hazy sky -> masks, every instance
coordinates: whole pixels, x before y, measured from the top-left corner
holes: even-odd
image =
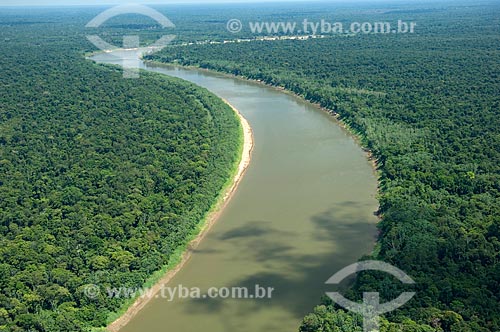
[[[111,0],[37,0],[0,0],[0,6],[23,6],[28,5],[33,6],[56,5],[100,5],[115,4],[113,5],[122,4],[166,4],[189,3],[233,3],[256,2],[270,2],[265,0],[162,0]],[[280,2],[298,1],[300,0],[273,0],[273,2],[282,1]]]
[[[309,2],[306,0],[0,0],[0,6],[40,6],[55,5],[59,6],[70,5],[108,5],[131,4],[166,4],[176,4],[217,3],[236,3],[269,2]],[[320,1],[342,3],[374,3],[378,2],[395,3],[401,2],[408,3],[419,3],[424,2],[431,3],[436,0],[313,0],[311,2],[316,2]],[[473,2],[476,0],[471,0],[469,1]]]

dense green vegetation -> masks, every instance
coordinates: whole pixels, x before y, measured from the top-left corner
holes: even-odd
[[[79,331],[106,325],[109,313],[120,310],[126,299],[107,298],[104,291],[106,287],[141,287],[152,274],[169,264],[176,249],[183,246],[216,201],[218,195],[234,171],[241,148],[241,129],[238,119],[228,106],[207,91],[183,81],[143,72],[140,79],[124,80],[120,69],[96,64],[84,59],[83,52],[92,49],[86,40],[82,28],[86,19],[75,9],[47,9],[20,14],[20,11],[6,10],[0,14],[0,205],[0,331]],[[99,284],[102,294],[95,299],[85,297],[86,284]]]
[[[500,133],[500,42],[499,27],[500,7],[493,2],[471,7],[439,3],[416,8],[400,5],[385,11],[360,10],[358,20],[386,20],[399,18],[418,22],[420,29],[415,35],[363,35],[294,41],[254,42],[167,48],[150,60],[197,66],[242,76],[285,88],[330,110],[363,139],[362,143],[374,153],[380,172],[380,236],[377,248],[371,257],[388,262],[402,269],[415,279],[417,296],[404,307],[386,316],[382,331],[500,331]],[[326,301],[304,320],[300,331],[361,331],[360,319]],[[350,297],[357,297],[365,290],[381,291],[384,298],[396,298],[400,291],[387,276],[374,273],[363,273],[350,290]],[[298,5],[290,12],[289,17],[308,10]],[[287,12],[280,11],[280,20],[287,20]],[[322,15],[331,15],[325,8]]]
[[[84,296],[83,285],[137,287],[173,259],[172,253],[183,244],[215,200],[237,158],[239,126],[231,110],[207,92],[180,81],[143,73],[140,80],[123,80],[119,69],[91,64],[81,55],[95,49],[85,39],[84,25],[104,8],[79,8],[22,10],[1,8],[0,17],[0,331],[76,331],[105,324],[109,314],[120,309],[124,301],[99,296],[95,301]],[[419,22],[416,35],[381,35],[335,36],[323,39],[174,47],[151,59],[199,66],[259,80],[294,92],[335,112],[376,156],[380,172],[380,240],[372,257],[397,265],[415,279],[417,296],[404,307],[384,317],[381,331],[500,331],[500,198],[500,137],[499,133],[500,81],[500,7],[488,1],[473,6],[459,2],[412,5],[342,5],[315,3],[289,5],[271,4],[218,7],[182,6],[161,9],[176,25],[177,43],[209,39],[216,40],[256,37],[245,30],[235,36],[224,30],[227,20],[289,20],[392,21],[399,19]],[[302,321],[301,331],[361,331],[361,319],[326,300]],[[111,19],[102,36],[118,46],[125,31],[140,33],[143,44],[157,39],[164,32],[149,21]],[[382,291],[383,298],[395,298],[401,290],[385,275],[364,272],[349,291],[348,297],[357,298],[366,290]]]

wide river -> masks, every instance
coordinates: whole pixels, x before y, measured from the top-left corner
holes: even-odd
[[[250,123],[254,133],[255,144],[250,167],[232,199],[217,222],[195,251],[190,260],[168,285],[171,289],[181,285],[186,288],[199,287],[205,291],[211,287],[247,287],[252,295],[256,286],[274,288],[271,299],[179,299],[172,300],[157,298],[153,300],[120,331],[127,332],[255,332],[259,331],[296,332],[303,316],[311,311],[327,290],[333,291],[332,286],[325,285],[325,281],[340,269],[352,263],[372,250],[376,236],[376,176],[365,154],[350,135],[338,125],[332,117],[311,104],[283,92],[255,83],[204,71],[140,64],[143,69],[181,78],[206,88],[234,105]],[[92,57],[95,61],[122,64],[118,59],[110,60],[108,55],[103,54]]]

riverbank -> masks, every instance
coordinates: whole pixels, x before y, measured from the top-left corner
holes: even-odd
[[[380,186],[381,184],[379,179],[381,175],[379,168],[380,166],[379,161],[371,150],[367,146],[367,144],[363,142],[365,138],[363,133],[356,131],[348,124],[340,118],[340,114],[331,109],[324,107],[319,103],[310,101],[302,95],[296,93],[281,86],[269,84],[261,80],[257,80],[243,75],[237,75],[224,71],[213,69],[205,68],[195,65],[185,65],[178,63],[166,63],[152,60],[148,60],[141,57],[141,60],[145,63],[149,65],[161,67],[161,66],[193,70],[209,73],[215,73],[224,77],[247,81],[276,90],[297,98],[332,116],[332,117],[339,126],[342,129],[351,136],[364,152],[367,160],[370,164],[374,174],[377,176],[378,182],[377,192],[380,193]]]
[[[127,310],[124,314],[107,326],[107,330],[111,332],[117,332],[123,327],[129,323],[131,319],[141,311],[154,297],[184,266],[189,260],[193,252],[218,219],[225,208],[236,191],[251,161],[251,157],[254,145],[254,139],[252,129],[248,122],[238,110],[226,100],[222,99],[229,107],[231,107],[239,119],[242,127],[243,135],[242,153],[241,158],[233,178],[229,185],[222,192],[219,200],[207,216],[201,230],[195,238],[189,242],[187,248],[182,254],[178,262],[174,268],[169,270],[162,278],[151,287],[148,293],[154,295],[147,297],[139,297]]]
[[[302,318],[316,305],[327,289],[324,283],[332,274],[370,252],[376,239],[376,219],[372,214],[379,207],[375,199],[376,181],[362,152],[351,137],[337,125],[333,118],[313,105],[287,93],[242,79],[227,78],[215,73],[144,64],[141,69],[186,80],[204,88],[219,96],[235,102],[245,116],[251,117],[255,138],[259,142],[252,156],[251,169],[215,225],[192,254],[189,261],[169,283],[195,286],[204,289],[215,286],[224,287],[253,286],[257,277],[259,284],[280,287],[280,294],[273,298],[270,310],[255,310],[256,301],[196,301],[192,299],[184,301],[172,301],[152,300],[119,332],[163,331],[166,323],[172,330],[203,330],[208,332],[262,330],[270,329],[297,330]],[[163,274],[157,274],[156,282]]]

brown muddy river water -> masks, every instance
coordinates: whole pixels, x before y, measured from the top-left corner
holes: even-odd
[[[170,289],[200,287],[203,295],[211,287],[221,288],[246,287],[253,298],[241,299],[181,299],[155,298],[120,331],[127,332],[251,332],[264,331],[291,332],[297,330],[304,315],[310,312],[327,290],[333,289],[324,282],[340,269],[354,262],[373,248],[376,235],[376,177],[364,153],[351,136],[338,126],[331,116],[299,98],[259,84],[204,71],[140,64],[144,69],[184,79],[206,88],[234,105],[250,123],[254,133],[255,145],[250,167],[232,199],[217,222],[199,246],[189,261],[168,285]],[[255,286],[274,288],[271,298],[256,299]],[[121,63],[117,60],[109,60],[107,55],[97,55],[92,58],[97,62]]]

